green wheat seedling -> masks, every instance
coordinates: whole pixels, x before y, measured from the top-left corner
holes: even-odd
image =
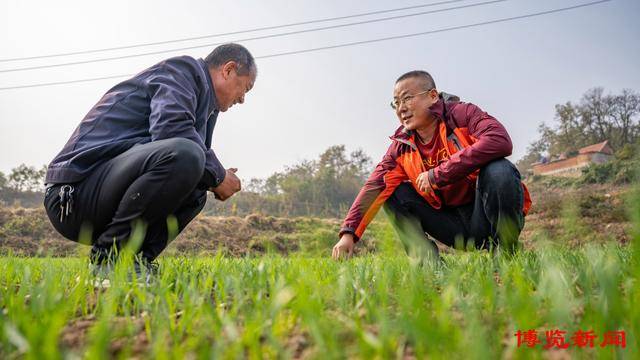
[[[118,264],[109,287],[95,287],[86,258],[29,258],[13,256],[0,257],[0,359],[124,358],[177,359],[188,358],[316,358],[420,358],[453,359],[538,358],[567,355],[576,358],[639,358],[640,312],[637,302],[640,298],[640,192],[634,192],[630,213],[635,225],[632,242],[626,245],[594,243],[570,247],[558,241],[540,242],[535,248],[509,253],[457,250],[441,254],[442,262],[417,261],[401,252],[402,245],[390,243],[392,235],[388,227],[381,227],[381,252],[337,262],[314,253],[285,256],[270,254],[258,257],[233,258],[220,254],[210,257],[160,257],[160,273],[148,287],[130,276],[133,256],[125,256]],[[566,349],[544,350],[546,330],[565,330],[567,343],[576,332],[592,330],[597,336],[593,347],[572,345]],[[626,346],[600,346],[607,331],[624,331]],[[532,347],[518,343],[516,332],[535,331],[542,342]],[[576,228],[573,236],[581,236],[584,229]]]

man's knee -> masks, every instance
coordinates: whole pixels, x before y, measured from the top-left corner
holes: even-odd
[[[480,175],[478,180],[482,202],[484,209],[484,213],[491,223],[492,232],[491,236],[495,238],[496,236],[509,242],[517,241],[518,235],[524,224],[522,209],[524,198],[520,175],[519,171],[512,163],[505,159],[499,159],[488,164],[480,171]]]
[[[480,170],[478,181],[481,189],[494,188],[502,189],[506,188],[520,186],[520,174],[516,167],[511,162],[506,159],[502,158],[493,161],[487,164]]]
[[[174,163],[173,170],[177,176],[187,175],[187,177],[200,180],[204,171],[205,161],[205,155],[203,149],[193,141],[185,138],[173,138],[164,140],[164,146],[170,151],[171,157]]]
[[[390,207],[395,208],[400,207],[408,209],[416,205],[425,203],[425,201],[416,191],[409,183],[404,182],[399,185],[394,191],[387,201]]]

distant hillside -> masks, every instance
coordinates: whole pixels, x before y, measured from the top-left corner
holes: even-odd
[[[526,224],[521,238],[527,247],[535,246],[536,242],[549,240],[566,244],[570,246],[577,246],[590,242],[609,242],[613,241],[625,244],[630,240],[631,227],[629,210],[633,196],[633,188],[629,185],[612,186],[608,184],[598,184],[584,185],[577,187],[551,187],[543,182],[528,183],[533,200],[533,205],[530,213],[526,219]]]
[[[540,241],[553,241],[573,247],[590,242],[616,242],[624,244],[629,241],[631,227],[627,211],[632,193],[631,185],[590,184],[575,186],[567,179],[538,179],[528,183],[533,199],[533,205],[520,239],[526,248],[535,247]],[[220,251],[232,256],[241,256],[274,252],[285,254],[298,253],[313,255],[326,255],[336,240],[341,220],[304,217],[290,218],[280,218],[255,214],[243,217],[222,217],[199,215],[169,247],[166,254],[192,254],[203,253],[212,254]],[[65,256],[85,254],[88,248],[63,239],[52,228],[42,208],[12,208],[2,207],[0,211],[0,253],[12,252],[16,254]],[[384,251],[401,251],[392,229],[381,212],[372,226],[367,231],[361,244],[358,248],[361,253]]]

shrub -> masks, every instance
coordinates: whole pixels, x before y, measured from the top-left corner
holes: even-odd
[[[617,172],[617,168],[615,162],[614,161],[601,164],[592,164],[582,169],[581,182],[589,184],[610,182],[614,177]]]

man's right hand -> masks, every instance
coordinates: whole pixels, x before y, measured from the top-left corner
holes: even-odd
[[[237,192],[241,190],[241,184],[240,179],[236,176],[237,168],[230,168],[226,170],[226,174],[224,179],[218,186],[208,189],[213,192],[217,200],[225,201]]]
[[[334,247],[333,246],[332,255],[333,259],[338,259],[342,256],[350,257],[352,256],[355,243],[355,239],[353,234],[349,233],[344,233]]]

